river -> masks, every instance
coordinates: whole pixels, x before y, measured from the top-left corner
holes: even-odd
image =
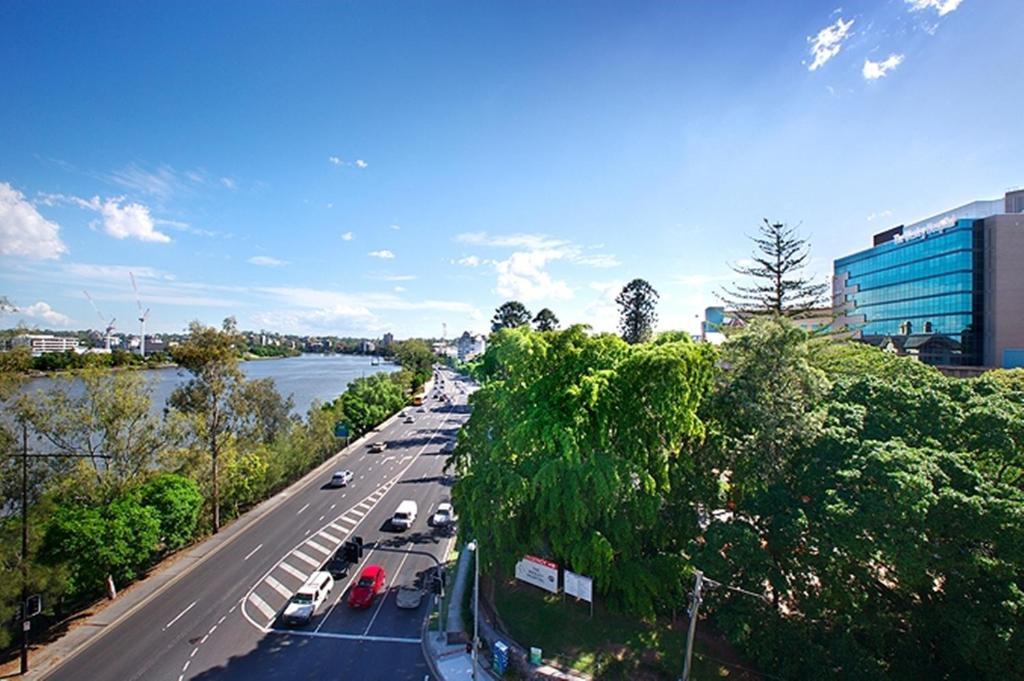
[[[292,395],[294,402],[294,413],[304,417],[313,401],[328,402],[339,396],[353,379],[379,372],[395,372],[401,367],[387,362],[374,367],[367,356],[304,354],[297,357],[246,361],[239,364],[247,379],[272,378],[278,391],[284,396]],[[161,413],[171,392],[179,385],[188,380],[188,373],[176,367],[141,371],[151,384],[154,413]],[[58,379],[43,377],[29,380],[24,387],[27,392],[48,391]]]

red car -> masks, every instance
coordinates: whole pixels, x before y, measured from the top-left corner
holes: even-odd
[[[370,565],[364,568],[356,584],[351,588],[348,598],[348,606],[354,608],[366,608],[371,605],[375,596],[385,589],[385,571],[380,565]]]

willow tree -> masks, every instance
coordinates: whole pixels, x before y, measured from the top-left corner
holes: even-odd
[[[687,561],[675,538],[668,534],[662,515],[666,498],[672,491],[673,468],[693,465],[682,444],[703,431],[695,412],[711,381],[715,350],[686,341],[630,345],[612,335],[591,336],[579,325],[564,331],[539,333],[523,328],[498,333],[485,354],[485,386],[474,394],[472,416],[460,435],[460,443],[449,462],[459,474],[453,493],[463,519],[462,531],[488,548],[481,557],[507,571],[526,553],[540,554],[594,578],[596,588],[633,612],[652,613],[660,603],[682,598]],[[617,579],[626,570],[637,578]]]

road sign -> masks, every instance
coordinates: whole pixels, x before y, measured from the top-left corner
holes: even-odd
[[[564,572],[564,589],[566,594],[592,603],[592,579],[583,575],[575,573],[566,569]]]
[[[532,647],[530,649],[530,662],[532,665],[539,666],[542,664],[542,648]]]
[[[500,675],[504,674],[508,666],[509,654],[509,650],[508,645],[500,641],[496,641],[493,647],[492,664],[493,671]]]
[[[559,590],[558,583],[558,564],[535,556],[527,555],[515,565],[515,578],[556,594]]]
[[[334,427],[334,433],[335,437],[341,438],[345,438],[349,437],[350,432],[349,427],[345,424],[341,422],[337,422]]]

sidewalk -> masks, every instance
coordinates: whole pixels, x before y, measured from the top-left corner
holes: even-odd
[[[172,556],[154,567],[148,575],[121,591],[115,601],[102,601],[88,609],[93,612],[83,620],[72,625],[68,632],[60,638],[39,648],[34,646],[30,649],[29,674],[20,676],[18,659],[0,669],[0,679],[18,679],[22,681],[36,681],[42,679],[56,668],[111,630],[122,619],[143,606],[208,558],[242,534],[251,526],[309,483],[337,465],[338,459],[357,449],[376,433],[371,431],[331,457],[284,490],[259,504],[226,526],[218,533]],[[377,427],[382,427],[393,419],[393,415]]]

